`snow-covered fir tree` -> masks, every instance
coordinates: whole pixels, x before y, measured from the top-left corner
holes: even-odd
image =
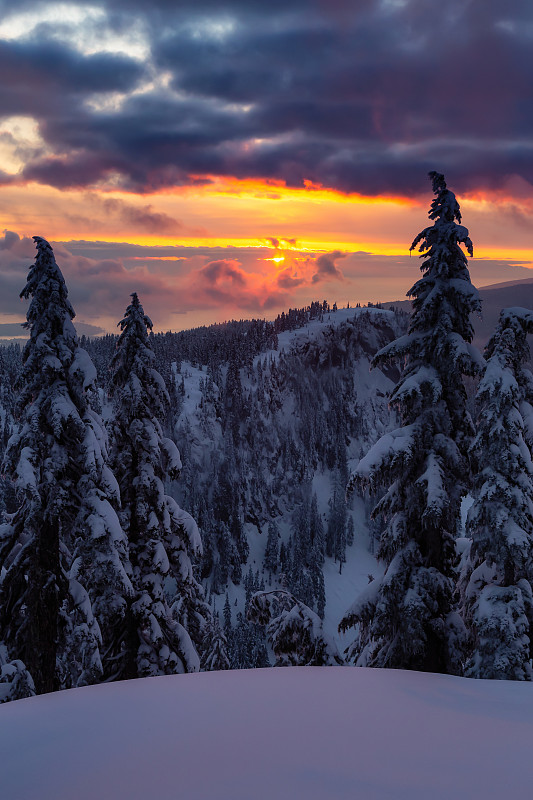
[[[228,656],[228,642],[221,627],[218,614],[213,614],[213,618],[206,623],[203,641],[203,650],[201,660],[201,667],[203,671],[213,671],[226,670],[230,669],[230,660]]]
[[[343,473],[339,470],[335,470],[333,475],[332,486],[332,492],[329,504],[329,513],[326,537],[326,550],[327,554],[339,562],[339,571],[342,572],[342,566],[346,561],[347,527],[347,510],[345,498],[346,474],[343,482]]]
[[[161,426],[168,436],[176,436],[184,465],[178,482],[164,487],[199,522],[205,554],[195,565],[211,595],[221,594],[220,621],[227,587],[231,597],[228,651],[232,666],[242,668],[269,664],[265,654],[266,634],[264,627],[247,622],[245,616],[253,572],[253,590],[285,588],[319,614],[327,631],[338,622],[325,606],[324,574],[328,575],[327,591],[337,594],[351,578],[355,553],[349,550],[349,531],[353,539],[353,513],[348,513],[346,581],[344,564],[341,576],[332,576],[333,566],[325,552],[330,503],[347,455],[352,458],[390,424],[385,392],[395,372],[367,371],[371,354],[404,330],[406,315],[372,308],[355,310],[298,330],[310,320],[307,310],[292,310],[285,318],[282,352],[261,354],[273,345],[267,336],[249,341],[255,325],[245,321],[173,334],[150,334],[148,340],[157,355],[153,365],[166,380],[174,404]],[[19,370],[20,352],[18,346],[1,350],[0,369],[0,420],[6,437],[14,430],[11,396],[8,389]],[[108,393],[111,387],[110,363],[119,336],[82,340],[98,371],[99,385]],[[239,367],[242,413],[234,430],[224,404],[232,393],[225,391],[231,361]],[[130,629],[120,629],[105,664],[105,678],[119,677]],[[279,567],[271,572],[262,568],[270,523],[278,528]],[[95,617],[88,593],[80,582],[75,613],[87,614],[94,632]],[[6,515],[14,511],[10,480],[5,479]],[[335,497],[344,511],[344,485]],[[197,648],[204,669],[204,638]],[[282,320],[262,324],[265,333]],[[356,499],[357,515],[364,513],[363,503]],[[70,577],[81,577],[73,562]],[[78,637],[90,630],[79,626]],[[307,517],[307,530],[299,523]]]
[[[468,512],[467,531],[472,543],[460,582],[463,598],[464,619],[471,634],[470,650],[464,673],[470,677],[517,680],[531,680],[533,605],[532,589],[533,573],[533,466],[526,428],[531,416],[529,401],[533,395],[533,375],[523,364],[530,358],[526,335],[533,332],[533,312],[519,307],[502,310],[496,329],[485,350],[487,365],[477,393],[478,415],[478,432],[473,445],[475,502]]]
[[[428,215],[434,224],[422,231],[412,243],[411,250],[420,246],[423,276],[407,293],[413,297],[413,311],[408,333],[382,349],[373,360],[374,366],[394,362],[406,365],[389,401],[397,412],[402,426],[382,437],[361,460],[349,482],[349,489],[388,487],[373,513],[384,517],[386,523],[380,538],[378,556],[386,566],[383,578],[372,581],[340,622],[342,630],[358,625],[358,634],[350,653],[359,665],[460,673],[464,628],[453,606],[455,544],[460,518],[460,499],[467,491],[469,471],[468,450],[475,429],[467,409],[463,375],[476,375],[483,361],[472,345],[471,313],[480,310],[479,295],[471,283],[461,242],[472,256],[473,248],[466,228],[461,225],[460,207],[441,174],[429,173],[435,195]]]
[[[101,653],[113,647],[114,638],[122,622],[131,588],[127,572],[127,543],[113,506],[118,500],[118,487],[106,463],[105,436],[99,416],[92,410],[89,400],[96,373],[89,356],[79,345],[72,321],[74,314],[64,281],[48,241],[34,236],[38,253],[20,297],[31,299],[25,324],[31,336],[24,350],[17,408],[19,424],[8,445],[3,468],[16,484],[22,504],[7,523],[0,528],[0,635],[11,659],[22,659],[30,673],[38,693],[99,681],[102,673]]]
[[[224,609],[224,631],[227,642],[227,651],[229,656],[231,669],[239,669],[262,668],[271,666],[268,658],[266,644],[266,633],[263,625],[254,624],[247,617],[247,612],[252,594],[260,589],[264,591],[265,585],[264,580],[260,578],[258,570],[254,575],[251,565],[243,580],[243,587],[245,591],[244,608],[244,613],[237,609],[235,616],[235,626],[231,625],[231,608],[227,594]],[[239,605],[236,598],[235,606]]]
[[[264,559],[264,568],[271,574],[276,573],[279,566],[279,546],[278,541],[280,537],[278,528],[275,522],[271,520],[268,525],[267,543],[266,544]]]
[[[228,592],[226,592],[225,601],[223,609],[223,631],[227,641],[230,639],[232,630],[232,613],[230,601]]]
[[[325,598],[325,593],[323,569],[325,549],[325,537],[323,524],[318,509],[317,497],[314,493],[309,503],[308,494],[309,487],[304,487],[304,501],[293,511],[292,528],[292,535],[289,543],[291,550],[289,558],[290,562],[283,566],[287,575],[287,584],[293,594],[302,602],[311,608],[315,607],[319,617],[324,618]]]
[[[9,661],[5,645],[0,645],[0,703],[3,703],[18,699],[34,696],[36,692],[32,677],[26,668],[23,662],[19,660]]]
[[[353,518],[350,514],[346,529],[346,544],[349,548],[354,544],[355,536],[355,531]]]
[[[298,600],[288,591],[280,589],[268,591],[258,592],[251,597],[247,612],[248,619],[254,623],[267,626],[267,635],[276,659],[276,666],[319,666],[338,665],[343,663],[335,644],[323,631],[322,619],[306,605]]]
[[[191,560],[202,552],[202,543],[196,523],[165,490],[165,483],[178,477],[181,467],[180,455],[174,442],[164,435],[162,426],[169,404],[169,396],[163,379],[154,367],[155,356],[149,338],[152,325],[135,292],[120,324],[121,332],[112,362],[112,382],[114,410],[109,426],[111,442],[111,462],[119,484],[122,503],[122,523],[128,536],[133,574],[134,599],[128,610],[128,633],[120,662],[116,667],[119,678],[148,676],[198,671],[205,625],[212,614],[204,599],[203,590],[195,578]]]
[[[270,667],[266,645],[266,633],[263,625],[254,624],[247,616],[238,610],[236,617],[236,624],[233,630],[229,649],[231,654],[231,669],[245,669]],[[250,607],[246,604],[246,610]]]

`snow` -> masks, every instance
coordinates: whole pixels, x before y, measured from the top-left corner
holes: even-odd
[[[349,320],[368,319],[368,325],[363,324],[357,334],[361,341],[361,352],[350,366],[354,380],[354,403],[365,409],[361,437],[352,440],[347,449],[349,473],[358,465],[362,452],[390,426],[387,399],[394,385],[393,381],[379,369],[370,369],[372,352],[383,345],[382,326],[394,326],[399,324],[392,311],[375,308],[352,308],[326,313],[323,318],[310,320],[305,326],[278,334],[278,349],[260,353],[254,360],[255,365],[266,362],[265,375],[269,372],[271,359],[277,361],[281,352],[289,353],[310,347],[328,351],[330,331]],[[323,569],[327,602],[325,608],[324,633],[335,641],[341,653],[353,642],[354,630],[339,635],[338,625],[350,605],[367,584],[369,574],[380,578],[384,569],[368,551],[369,535],[366,526],[367,509],[360,498],[352,497],[348,511],[355,523],[355,544],[346,549],[346,560],[339,574],[339,563],[327,557]],[[185,391],[174,428],[180,435],[179,439],[185,470],[190,462],[200,466],[202,479],[209,469],[224,436],[220,422],[212,408],[203,408],[201,384],[208,378],[206,369],[182,360],[180,373],[176,364],[172,367],[177,389],[181,386],[182,378]],[[243,526],[250,549],[247,562],[241,566],[244,577],[251,567],[254,576],[259,570],[259,579],[265,579],[265,588],[279,588],[279,575],[274,575],[271,580],[262,567],[267,538],[267,521],[260,519],[259,530],[255,523],[245,521]],[[319,511],[326,527],[329,511],[328,502],[332,493],[332,471],[318,467],[312,476],[312,493],[316,493]],[[287,545],[291,530],[291,518],[295,508],[295,501],[282,492],[276,498],[276,508],[267,512],[276,523],[283,542]],[[232,613],[232,624],[236,622],[236,614],[245,610],[245,589],[243,583],[235,586],[231,581],[221,594],[212,596],[211,601],[215,610],[222,612],[227,587]],[[282,430],[294,432],[297,422],[294,412],[294,396],[285,392],[282,406],[275,413],[277,423]],[[257,384],[245,368],[240,375],[244,392],[253,391]],[[177,494],[176,499],[187,508],[188,499]],[[220,402],[220,387],[215,386],[215,392]],[[188,443],[188,454],[183,443]]]
[[[202,392],[200,388],[200,381],[205,381],[208,373],[202,368],[195,367],[185,360],[181,362],[181,373],[175,373],[175,379],[178,386],[183,377],[185,388],[185,394],[180,414],[175,423],[175,429],[179,430],[180,426],[186,425],[188,430],[191,449],[191,458],[198,462],[210,459],[213,449],[213,441],[215,436],[215,429],[209,435],[202,431],[200,419],[200,408],[202,397]],[[216,435],[222,435],[220,424],[215,423]]]
[[[403,458],[406,462],[411,455],[414,444],[414,440],[417,429],[417,424],[412,424],[397,429],[381,437],[361,460],[356,469],[357,475],[371,483],[373,478],[384,462],[394,461],[398,458]]]
[[[461,505],[461,529],[464,536],[466,529],[466,523],[468,515],[469,510],[474,503],[474,497],[470,494],[469,494],[462,498]]]
[[[36,491],[37,481],[32,461],[35,456],[33,449],[28,446],[22,448],[19,460],[17,466],[17,487],[22,490],[27,489]]]
[[[182,463],[178,448],[172,440],[167,437],[161,437],[161,443],[166,455],[167,461],[167,471],[170,472],[179,474],[179,472],[182,468]]]
[[[70,373],[73,375],[79,372],[82,377],[83,381],[83,388],[85,389],[91,386],[95,383],[97,376],[96,369],[88,353],[82,347],[76,347],[74,358],[70,367]]]
[[[350,629],[343,633],[338,631],[339,622],[345,615],[349,606],[358,598],[368,584],[370,575],[376,579],[382,578],[384,568],[369,551],[370,543],[370,535],[366,527],[363,500],[358,497],[351,500],[356,508],[347,512],[353,516],[355,532],[353,545],[346,548],[346,562],[342,567],[342,573],[339,573],[339,564],[328,557],[323,566],[326,597],[325,617],[323,625],[325,632],[336,644],[342,657],[344,652],[354,641],[354,630]]]
[[[277,359],[280,353],[289,351],[294,348],[298,348],[309,342],[318,340],[329,327],[337,327],[343,323],[361,316],[369,315],[377,320],[389,320],[393,318],[393,312],[387,309],[372,307],[352,307],[350,308],[341,308],[323,315],[323,319],[315,318],[310,320],[302,327],[295,329],[284,331],[278,334],[278,345],[277,350],[268,350],[257,355],[254,359],[254,364],[265,359],[270,360],[272,358]]]
[[[165,499],[166,507],[172,516],[174,521],[183,528],[183,530],[187,537],[188,543],[194,554],[202,554],[202,540],[196,523],[193,517],[187,512],[180,508],[173,498],[167,496]]]
[[[0,706],[0,783],[3,797],[13,800],[92,800],[96,798],[219,800],[439,800],[462,798],[494,800],[504,797],[527,797],[533,780],[533,764],[530,753],[533,734],[533,685],[518,682],[473,680],[432,674],[337,667],[315,668],[308,667],[195,674],[153,678],[102,685],[20,700]]]

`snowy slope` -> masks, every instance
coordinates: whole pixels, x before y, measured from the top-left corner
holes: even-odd
[[[531,684],[479,681],[429,674],[333,667],[256,670],[153,678],[66,691],[0,706],[0,784],[2,797],[11,800],[177,800],[430,800],[496,800],[502,797],[525,798],[531,795],[533,764],[530,753],[533,736],[533,688]]]
[[[310,320],[304,327],[279,333],[278,348],[257,355],[252,368],[239,370],[243,391],[247,397],[259,397],[257,369],[262,362],[264,380],[269,382],[270,364],[295,355],[294,369],[304,369],[303,380],[310,376],[314,388],[321,387],[327,375],[338,381],[339,391],[348,393],[345,398],[347,410],[362,419],[360,436],[351,436],[346,452],[348,475],[369,442],[378,437],[390,422],[386,399],[394,382],[379,369],[370,370],[371,355],[398,332],[400,323],[391,312],[373,308],[347,308]],[[256,405],[251,406],[257,417],[250,416],[250,426],[257,431],[264,429],[264,437],[257,437],[251,442],[245,434],[240,439],[241,479],[250,489],[250,501],[255,501],[256,522],[250,521],[252,514],[244,505],[244,529],[250,550],[248,559],[241,569],[244,577],[250,570],[265,582],[266,588],[276,588],[279,584],[279,575],[271,580],[263,568],[268,519],[274,519],[286,546],[291,533],[291,524],[301,502],[287,478],[274,492],[273,503],[261,502],[253,488],[254,480],[251,470],[259,466],[258,483],[269,481],[279,457],[279,443],[283,437],[291,436],[295,441],[300,441],[302,423],[296,400],[294,387],[283,382],[275,387],[274,396],[278,401],[259,412]],[[208,494],[218,470],[209,478],[209,471],[221,456],[225,444],[224,433],[214,404],[206,401],[202,388],[208,376],[207,369],[182,360],[180,373],[173,372],[178,387],[183,382],[183,399],[175,426],[185,468],[180,482],[182,490],[202,484],[207,502],[213,504]],[[368,581],[369,574],[379,576],[381,568],[369,552],[368,511],[358,497],[354,498],[348,511],[354,522],[356,540],[346,553],[347,560],[340,575],[339,564],[327,557],[324,567],[326,602],[324,626],[327,634],[334,638],[342,652],[353,638],[353,631],[340,637],[336,629],[345,612]],[[332,491],[333,472],[322,463],[308,468],[306,479],[317,498],[319,510],[326,528]],[[245,586],[228,581],[221,594],[212,596],[215,609],[221,612],[227,590],[232,610],[232,623],[245,609]],[[311,405],[327,418],[329,412],[326,397],[306,391]],[[180,504],[196,513],[194,495],[187,491],[176,498]],[[212,390],[220,405],[223,401],[225,366],[220,381]],[[345,355],[346,367],[331,361],[340,359]],[[199,520],[205,543],[209,535]],[[339,336],[332,333],[342,328],[347,332]],[[348,387],[348,377],[352,375],[353,389]],[[361,320],[361,327],[353,325],[356,319]],[[194,474],[186,473],[192,463]],[[209,593],[209,579],[205,586]]]

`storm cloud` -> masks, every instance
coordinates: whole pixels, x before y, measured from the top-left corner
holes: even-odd
[[[132,52],[85,52],[76,48],[76,29],[47,23],[34,26],[26,35],[0,42],[0,67],[3,77],[0,100],[1,116],[26,115],[38,120],[43,152],[30,153],[16,180],[32,180],[61,188],[111,186],[143,193],[208,180],[210,175],[280,180],[297,187],[308,181],[338,190],[373,195],[412,195],[425,191],[424,176],[429,169],[442,170],[456,190],[501,189],[516,175],[533,184],[531,79],[533,74],[533,8],[530,2],[481,0],[429,3],[424,0],[273,0],[268,3],[250,0],[181,2],[117,0],[101,5],[103,17],[83,25],[100,25],[122,37],[133,22],[141,26],[148,55],[141,59]],[[38,15],[47,4],[21,0],[15,13],[11,5],[5,25],[25,9]]]

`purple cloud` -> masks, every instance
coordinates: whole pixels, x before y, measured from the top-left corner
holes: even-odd
[[[335,264],[336,260],[346,257],[347,254],[339,251],[333,251],[333,252],[319,256],[315,261],[316,271],[312,277],[312,282],[317,283],[324,280],[343,280],[344,276],[340,269]]]
[[[0,90],[2,115],[25,115],[37,118],[48,154],[30,154],[20,177],[64,188],[90,186],[99,182],[142,192],[209,179],[209,175],[280,179],[295,187],[308,180],[348,192],[413,195],[425,190],[425,173],[431,169],[442,170],[458,192],[502,187],[513,174],[533,183],[530,135],[533,111],[529,98],[533,59],[531,40],[533,6],[524,0],[509,0],[504,7],[493,0],[453,0],[440,4],[417,0],[395,3],[378,0],[271,0],[230,0],[222,7],[214,0],[155,1],[117,0],[100,5],[109,12],[109,24],[122,31],[134,9],[148,34],[151,56],[146,64],[119,53],[83,55],[59,40],[50,26],[42,27],[22,41],[0,42],[0,68],[5,79]],[[86,102],[117,92],[122,98],[115,107]],[[165,81],[146,82],[164,74]],[[143,92],[131,92],[145,81]],[[33,3],[21,0],[20,9]]]

